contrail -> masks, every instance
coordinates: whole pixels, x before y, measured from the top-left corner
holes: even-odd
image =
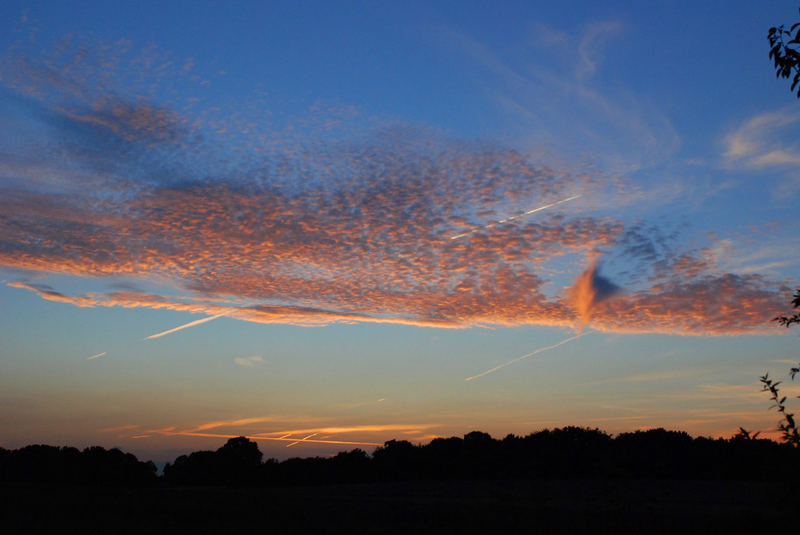
[[[297,444],[301,442],[304,442],[313,437],[319,434],[320,433],[313,433],[303,438],[296,441],[286,445],[287,448]]]
[[[228,313],[226,312],[198,320],[185,324],[169,330],[146,337],[144,340],[155,339],[174,332],[191,327],[213,320],[226,315]]]
[[[476,229],[453,236],[450,239],[452,240],[467,236],[486,228],[490,228],[503,223],[524,217],[540,211],[575,199],[581,197],[580,193],[571,197],[542,206],[528,211],[524,213],[482,226]]]
[[[465,381],[470,381],[474,379],[482,377],[503,368],[520,361],[545,351],[550,350],[577,339],[587,334],[591,334],[589,332],[585,332],[569,338],[550,346],[540,348],[530,353],[526,354],[476,375],[466,378]]]
[[[150,431],[161,435],[176,436],[209,437],[216,438],[234,438],[241,435],[206,433],[157,430]],[[301,441],[307,443],[323,444],[346,445],[382,446],[385,444],[368,442],[348,441],[315,439],[306,437]],[[299,441],[295,438],[277,437],[271,437],[259,435],[246,436],[244,437],[253,440],[264,440],[290,442],[296,443]]]
[[[106,355],[106,352],[102,352],[97,354],[96,354],[89,357],[85,360],[91,360],[96,359],[105,355]]]

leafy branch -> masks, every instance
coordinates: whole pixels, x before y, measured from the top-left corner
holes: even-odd
[[[788,397],[780,395],[778,386],[782,381],[774,381],[769,378],[769,374],[767,372],[759,378],[763,386],[761,390],[770,392],[773,403],[773,407],[781,414],[782,418],[778,425],[783,434],[782,438],[786,442],[795,446],[800,446],[800,431],[797,426],[793,413],[788,412],[785,403]],[[796,368],[792,368],[792,379],[796,373]]]
[[[762,385],[762,391],[769,392],[772,400],[773,404],[770,408],[776,408],[782,417],[778,425],[778,429],[783,433],[782,437],[784,441],[796,447],[800,447],[800,430],[797,425],[794,414],[788,411],[786,405],[787,397],[781,395],[779,387],[782,381],[775,381],[769,378],[769,374],[766,373],[759,378]],[[772,320],[784,326],[789,327],[795,323],[800,324],[800,313],[795,312],[793,315],[787,316],[779,315]],[[791,302],[793,307],[796,309],[800,308],[800,289],[796,289]],[[790,376],[793,381],[799,372],[800,374],[800,364],[790,369]],[[748,434],[745,430],[741,428],[741,433]]]
[[[778,316],[773,320],[784,326],[789,327],[793,324],[796,323],[800,324],[800,313],[796,313],[790,316]],[[794,308],[800,308],[800,289],[797,289],[793,297],[792,304]],[[794,379],[794,375],[800,372],[800,369],[794,368],[792,370],[792,379]]]
[[[739,431],[734,435],[734,439],[749,440],[756,440],[761,431],[753,433],[749,431],[742,427],[739,427]]]
[[[800,22],[792,25],[787,31],[783,25],[770,28],[768,34],[768,38],[770,45],[769,57],[774,61],[774,66],[776,70],[776,77],[789,79],[793,75],[791,87],[791,91],[796,91],[796,96],[800,99]]]

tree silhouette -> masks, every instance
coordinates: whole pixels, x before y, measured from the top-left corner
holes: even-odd
[[[210,451],[199,451],[186,455],[179,456],[172,465],[166,464],[164,471],[165,480],[172,483],[185,484],[224,484],[232,486],[236,486],[252,484],[257,477],[261,464],[262,454],[259,450],[256,442],[241,436],[230,439],[221,447],[214,452]]]
[[[525,436],[508,435],[499,441],[480,431],[473,431],[461,437],[437,438],[426,445],[391,439],[371,455],[359,448],[329,457],[293,458],[280,462],[272,458],[263,463],[255,442],[242,437],[232,439],[215,451],[197,451],[180,457],[165,467],[162,486],[273,487],[332,485],[360,483],[378,484],[405,481],[516,481],[550,479],[696,479],[700,480],[743,479],[777,480],[800,477],[800,448],[756,437],[744,431],[730,439],[693,438],[685,432],[655,429],[620,434],[614,437],[598,429],[570,427],[540,430]],[[44,445],[31,445],[15,450],[0,449],[0,490],[18,485],[29,486],[143,487],[157,484],[155,466],[150,462],[140,462],[131,454],[116,449],[56,447]]]
[[[786,404],[787,396],[782,396],[778,387],[782,381],[775,381],[769,378],[769,374],[766,373],[759,378],[762,385],[762,390],[770,393],[771,399],[773,403],[772,407],[776,408],[781,415],[781,419],[778,425],[778,429],[781,430],[784,441],[796,447],[800,447],[800,430],[798,427],[793,414],[787,410]],[[778,316],[773,320],[780,324],[789,327],[795,323],[800,324],[800,313],[797,312],[789,316]],[[793,297],[792,304],[795,309],[800,308],[800,289],[797,289]],[[799,372],[800,374],[800,363],[797,366],[790,368],[790,376],[793,381]]]
[[[384,443],[384,446],[376,449],[373,454],[373,460],[380,473],[385,477],[404,479],[407,478],[412,478],[416,475],[414,472],[417,455],[417,447],[405,440],[391,440]]]
[[[216,454],[223,479],[228,485],[241,485],[251,483],[261,463],[262,455],[256,442],[241,436],[227,440],[225,445],[218,449]]]
[[[774,65],[777,77],[787,79],[792,78],[791,91],[796,91],[796,96],[800,99],[800,22],[792,25],[788,30],[782,25],[770,28],[768,34],[768,38],[770,45],[769,57],[774,61]]]
[[[31,445],[15,450],[0,450],[0,481],[40,484],[104,486],[146,486],[156,483],[156,466],[151,462],[140,462],[133,454],[125,453],[115,448],[109,450],[96,446],[85,448],[82,452],[73,447],[58,447],[46,445]]]
[[[778,386],[782,382],[778,381],[772,381],[769,377],[767,372],[759,379],[763,386],[762,390],[770,392],[771,398],[773,405],[781,415],[781,419],[777,427],[782,431],[782,437],[786,442],[796,446],[800,446],[800,432],[795,421],[794,414],[788,411],[785,404],[787,397],[781,395]],[[794,378],[794,371],[791,377]]]

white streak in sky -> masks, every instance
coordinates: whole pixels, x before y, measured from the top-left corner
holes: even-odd
[[[520,361],[545,351],[550,350],[577,339],[587,334],[591,334],[589,332],[585,332],[569,338],[550,346],[540,348],[530,353],[526,354],[476,375],[466,378],[465,381],[470,381],[474,379],[482,377],[503,368]]]
[[[307,441],[309,439],[319,434],[320,433],[313,433],[303,438],[291,443],[285,446],[288,448],[301,442]]]
[[[102,352],[97,354],[96,354],[89,357],[85,360],[91,360],[96,359],[105,355],[106,355],[106,352]]]
[[[575,199],[582,196],[579,194],[571,197],[542,206],[528,211],[524,213],[482,226],[476,229],[453,236],[450,239],[452,240],[467,236],[486,228],[490,228],[500,224],[524,217],[532,214]]]
[[[169,330],[146,337],[144,340],[155,339],[174,332],[191,327],[213,320],[226,315],[227,311],[223,313],[219,314],[198,320],[185,324]]]

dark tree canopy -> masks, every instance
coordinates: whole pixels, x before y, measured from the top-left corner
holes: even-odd
[[[60,447],[45,445],[29,445],[16,450],[5,450],[0,447],[0,482],[21,482],[31,484],[51,484],[105,486],[144,486],[156,484],[156,466],[151,462],[140,462],[133,454],[125,453],[115,448],[109,450],[96,446],[85,448],[82,452],[73,447]]]
[[[256,442],[242,436],[228,439],[227,443],[215,451],[196,451],[188,455],[182,455],[177,458],[174,463],[165,465],[164,474],[166,479],[175,482],[185,484],[225,484],[234,486],[251,484],[258,475],[261,465],[262,455]]]
[[[792,25],[788,30],[782,25],[770,28],[768,34],[768,38],[770,45],[769,57],[774,61],[774,66],[776,70],[776,76],[780,78],[792,79],[791,87],[791,91],[796,92],[796,96],[800,99],[800,22]]]
[[[437,438],[426,445],[391,439],[371,455],[360,449],[342,452],[332,457],[291,458],[281,462],[271,458],[263,462],[256,443],[244,437],[235,437],[215,451],[197,451],[180,457],[165,466],[163,477],[157,479],[153,463],[138,461],[132,454],[95,447],[80,451],[75,448],[33,445],[14,450],[0,449],[0,485],[49,485],[101,487],[185,486],[276,487],[350,483],[463,480],[503,480],[597,478],[605,479],[638,478],[709,480],[729,479],[774,480],[800,477],[800,448],[763,439],[745,432],[730,439],[693,438],[686,433],[659,428],[612,436],[598,429],[567,427],[539,431],[523,436],[509,435],[498,441],[485,432],[473,431],[461,437]]]

